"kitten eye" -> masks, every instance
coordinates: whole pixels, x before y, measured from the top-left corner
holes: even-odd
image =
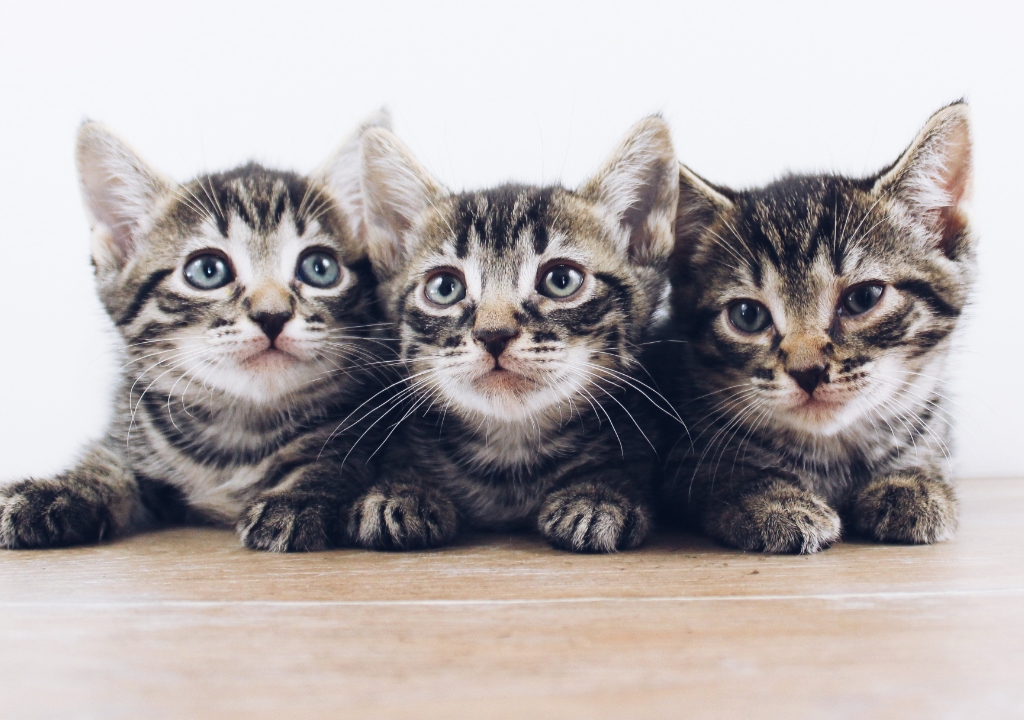
[[[539,292],[548,297],[559,299],[568,298],[577,292],[584,282],[584,274],[576,268],[568,265],[557,265],[545,273],[538,288]]]
[[[728,314],[731,323],[740,331],[752,334],[761,332],[771,325],[772,319],[769,310],[762,304],[752,300],[741,300],[734,303],[729,307]]]
[[[208,253],[195,256],[187,262],[184,268],[184,278],[194,287],[201,290],[213,290],[225,286],[234,280],[234,275],[226,259],[219,254]]]
[[[457,303],[465,297],[465,286],[461,278],[452,272],[440,272],[427,279],[424,293],[428,300],[437,305],[447,306]]]
[[[341,275],[339,263],[331,254],[323,251],[315,251],[307,254],[300,259],[296,272],[298,279],[307,284],[317,288],[329,288],[337,283]]]
[[[878,303],[884,291],[884,285],[873,283],[867,283],[856,287],[847,293],[843,299],[841,308],[851,315],[858,315],[868,311]]]

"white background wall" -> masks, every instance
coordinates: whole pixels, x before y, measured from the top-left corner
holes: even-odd
[[[368,112],[384,103],[394,111],[397,130],[439,177],[456,189],[507,180],[579,182],[636,118],[658,110],[672,123],[681,159],[714,181],[740,186],[767,181],[784,170],[868,173],[894,159],[933,110],[964,94],[972,101],[977,149],[975,220],[981,239],[981,280],[957,372],[960,436],[957,466],[962,476],[1024,475],[1024,450],[1017,439],[1024,403],[1021,281],[1024,259],[1020,228],[1024,134],[1024,46],[1020,5],[976,3],[700,3],[669,2],[503,3],[267,2],[85,3],[6,3],[0,20],[0,479],[55,471],[72,459],[80,444],[103,431],[114,373],[110,326],[95,297],[72,159],[74,130],[84,116],[106,121],[154,163],[177,179],[254,159],[308,171]]]

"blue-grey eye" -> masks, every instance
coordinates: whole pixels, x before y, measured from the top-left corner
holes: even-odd
[[[728,315],[731,322],[738,330],[747,333],[758,333],[769,327],[772,322],[771,314],[764,305],[753,300],[740,300],[729,306]]]
[[[584,274],[575,267],[568,265],[558,265],[548,270],[542,278],[538,290],[542,294],[549,297],[559,299],[568,298],[577,292],[583,284]]]
[[[234,275],[226,259],[218,254],[209,253],[197,255],[187,262],[184,268],[184,278],[194,287],[201,290],[212,290],[225,286],[234,280]]]
[[[878,303],[884,291],[884,285],[876,283],[867,283],[858,286],[849,291],[844,297],[842,303],[842,307],[849,315],[858,315],[868,311]]]
[[[338,262],[334,256],[324,251],[315,251],[302,256],[297,268],[297,277],[303,282],[316,288],[329,288],[336,284],[341,276],[341,270]]]
[[[435,274],[427,280],[424,293],[428,300],[437,305],[446,306],[459,302],[465,297],[465,286],[461,278],[453,272],[443,271]]]

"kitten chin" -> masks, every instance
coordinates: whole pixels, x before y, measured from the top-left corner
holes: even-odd
[[[956,103],[937,112],[895,164],[863,180],[832,175],[789,176],[761,188],[739,191],[713,185],[682,166],[673,277],[673,342],[662,350],[660,382],[674,388],[674,402],[687,424],[688,435],[671,437],[666,475],[660,489],[667,516],[695,527],[734,547],[772,552],[813,552],[839,538],[842,514],[850,530],[880,540],[931,542],[949,538],[956,521],[955,499],[948,487],[950,412],[945,394],[945,363],[973,282],[974,240],[965,216],[971,176],[971,148],[966,104]]]

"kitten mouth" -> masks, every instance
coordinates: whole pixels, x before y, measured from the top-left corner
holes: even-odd
[[[805,418],[816,419],[826,419],[830,417],[845,404],[842,400],[835,399],[823,398],[812,395],[790,407],[790,411]]]
[[[271,370],[280,368],[292,364],[297,358],[275,346],[271,346],[263,350],[242,360],[241,364],[249,370]]]
[[[496,364],[495,367],[475,379],[474,383],[479,387],[486,390],[502,392],[519,392],[532,389],[535,383],[530,378]]]

